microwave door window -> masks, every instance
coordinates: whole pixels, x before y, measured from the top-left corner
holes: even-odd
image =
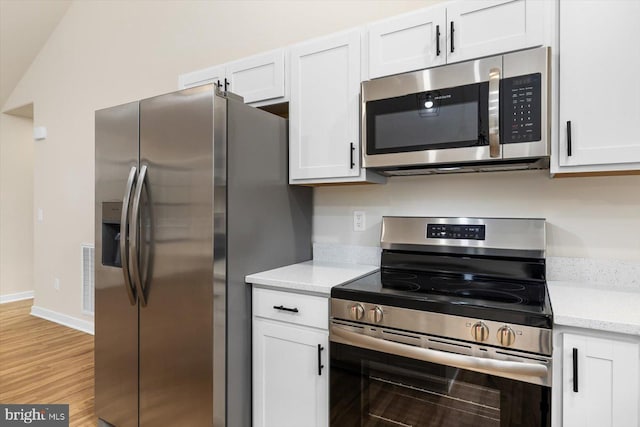
[[[367,154],[376,154],[449,148],[455,148],[485,145],[488,129],[486,120],[488,87],[488,83],[480,83],[455,88],[433,91],[374,101],[367,102]]]

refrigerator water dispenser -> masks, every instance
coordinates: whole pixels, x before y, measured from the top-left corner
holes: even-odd
[[[120,238],[121,208],[123,203],[119,202],[102,202],[102,264],[106,266],[121,267]]]

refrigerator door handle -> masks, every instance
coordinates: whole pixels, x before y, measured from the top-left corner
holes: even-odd
[[[121,211],[120,234],[119,244],[120,244],[121,263],[124,279],[126,291],[131,305],[136,305],[136,297],[131,278],[129,267],[129,244],[127,230],[128,232],[129,209],[134,182],[136,175],[137,169],[134,165],[131,169],[129,174]]]
[[[147,166],[143,165],[138,176],[133,202],[132,223],[133,237],[131,240],[131,251],[134,253],[131,261],[133,276],[140,302],[143,307],[147,305],[147,297],[144,291],[142,280],[140,273],[139,260],[140,257],[138,245],[139,239],[139,228],[140,206],[140,201],[146,177]]]

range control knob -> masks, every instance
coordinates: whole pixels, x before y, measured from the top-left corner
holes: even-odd
[[[364,317],[364,313],[365,309],[364,308],[361,304],[357,303],[350,307],[350,315],[353,320],[360,320]]]
[[[499,328],[497,334],[497,338],[501,345],[506,346],[511,346],[515,341],[516,336],[514,330],[506,325]]]
[[[381,307],[379,306],[374,307],[376,308],[370,309],[368,313],[369,321],[373,323],[378,323],[382,321],[383,317],[383,312]]]
[[[474,324],[471,329],[471,333],[475,341],[481,342],[486,341],[489,335],[489,328],[481,321]]]

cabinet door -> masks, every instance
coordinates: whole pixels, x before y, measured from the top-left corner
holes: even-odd
[[[225,66],[216,66],[179,75],[178,82],[179,89],[184,89],[209,83],[224,84],[225,72]]]
[[[254,317],[253,328],[253,427],[326,427],[328,423],[328,377],[329,373],[328,336],[327,332]],[[319,362],[323,367],[319,376]]]
[[[616,1],[598,2],[573,0],[560,2],[560,31],[559,35],[560,75],[560,114],[559,161],[561,166],[610,164],[640,162],[640,80],[637,75],[640,68],[640,49],[637,44],[640,39],[640,1]],[[569,121],[571,136],[571,157],[568,145]]]
[[[564,333],[563,342],[563,381],[562,385],[563,401],[563,427],[638,427],[639,377],[639,344]],[[577,385],[574,375],[574,364],[577,363]]]
[[[369,67],[370,77],[373,78],[427,68],[446,63],[446,13],[444,7],[432,7],[427,9],[403,15],[387,20],[373,24],[368,27],[369,43]]]
[[[447,62],[451,63],[481,57],[542,45],[544,41],[544,30],[545,2],[540,0],[480,0],[476,1],[457,1],[447,7]]]
[[[258,55],[240,60],[227,64],[226,69],[227,78],[230,83],[229,91],[244,97],[245,103],[249,103],[285,97],[285,56],[283,48],[278,50]]]
[[[358,176],[360,172],[359,147],[360,40],[360,30],[330,36],[295,46],[291,48],[290,138],[290,179],[300,179],[342,177]]]

